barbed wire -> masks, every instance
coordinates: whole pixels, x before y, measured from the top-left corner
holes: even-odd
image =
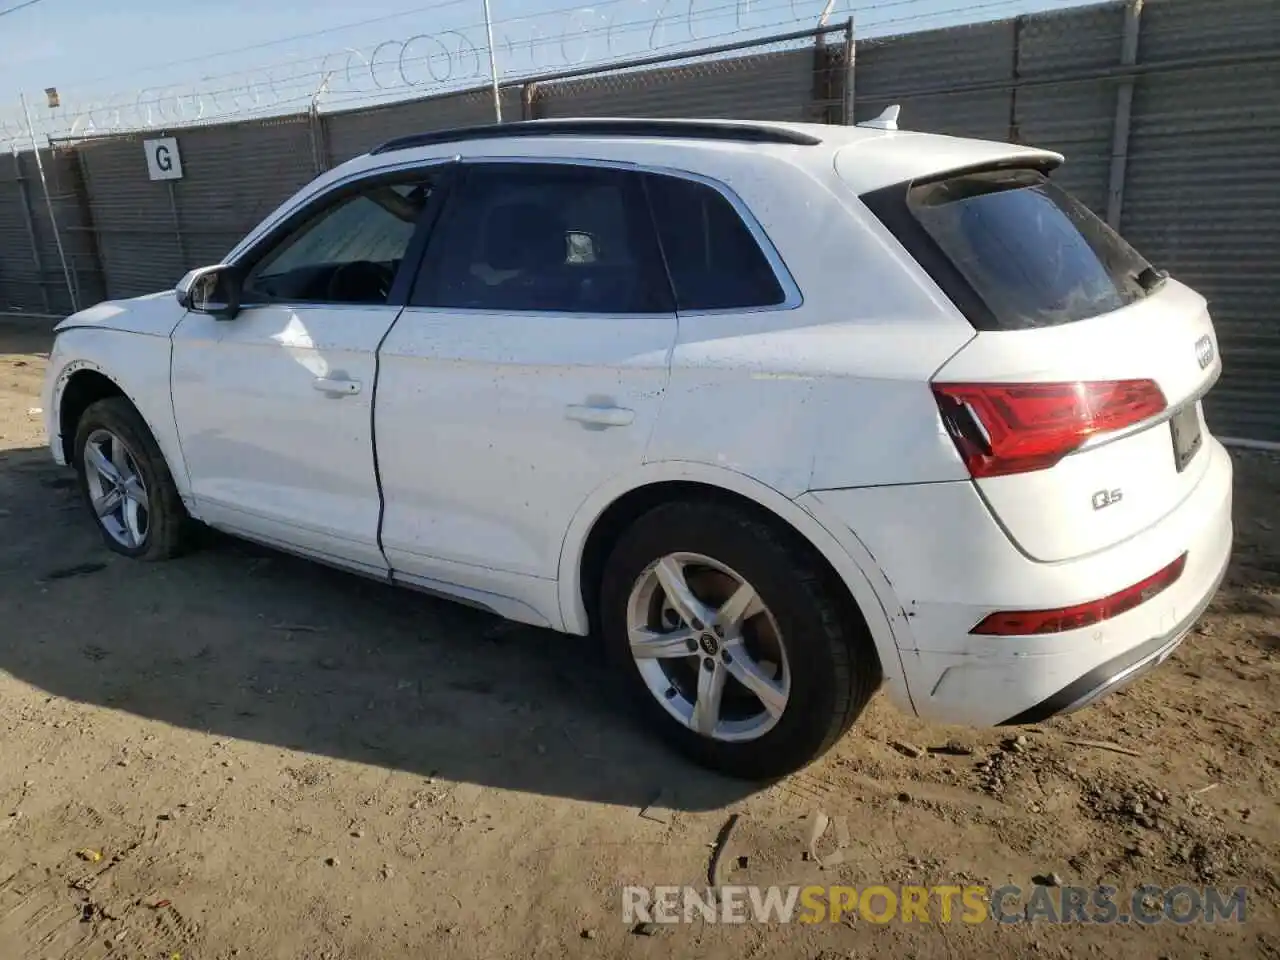
[[[128,93],[80,99],[68,93],[65,107],[34,109],[31,122],[38,137],[70,138],[267,116],[309,109],[378,104],[476,86],[489,76],[489,52],[483,23],[470,23],[341,49],[255,68],[207,74],[190,83],[149,85]],[[989,0],[938,9],[926,0],[881,0],[874,2],[811,0],[603,0],[590,6],[565,6],[536,15],[494,21],[493,44],[501,81],[514,82],[551,71],[598,66],[606,70],[610,62],[638,52],[680,51],[731,40],[768,39],[768,33],[817,26],[820,18],[835,20],[856,16],[859,36],[908,29],[921,22],[974,14],[987,19],[1028,4],[1029,0]],[[0,118],[0,143],[14,147],[30,138],[24,117]],[[462,0],[442,0],[420,12],[458,5]],[[1047,0],[1052,6],[1077,6],[1083,0]]]
[[[488,75],[488,49],[480,22],[443,30],[419,33],[260,68],[207,75],[195,83],[148,86],[131,93],[75,102],[73,93],[65,95],[63,108],[32,111],[36,132],[44,136],[85,136],[127,129],[150,129],[223,118],[260,116],[308,105],[308,99],[326,96],[349,102],[393,99],[398,94],[419,96],[474,84]],[[692,45],[739,32],[752,11],[753,0],[701,3],[696,0],[606,0],[591,7],[569,6],[534,16],[494,22],[494,44],[503,76],[603,62],[618,56],[626,39],[647,41],[653,48]],[[823,0],[768,0],[754,3],[756,12],[785,12],[789,15],[756,20],[756,29],[768,29],[816,19]],[[0,140],[20,138],[27,134],[24,118],[0,119]],[[701,23],[730,18],[730,30],[699,30]]]

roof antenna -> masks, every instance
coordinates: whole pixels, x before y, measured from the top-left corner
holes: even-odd
[[[894,131],[898,131],[898,117],[900,113],[900,105],[895,104],[888,107],[875,119],[863,122],[856,125],[866,128]]]

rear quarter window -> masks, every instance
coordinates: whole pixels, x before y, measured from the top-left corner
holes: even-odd
[[[1037,169],[1006,169],[959,173],[878,191],[862,198],[980,330],[1009,330],[1056,326],[1109,313],[1146,296],[1163,277],[1123,239],[1074,197],[1054,184]]]
[[[781,305],[785,300],[785,292],[773,268],[749,228],[724,194],[705,184],[669,175],[651,174],[646,176],[646,188],[679,311],[748,309]]]

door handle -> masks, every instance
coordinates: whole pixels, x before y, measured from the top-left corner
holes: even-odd
[[[635,414],[632,409],[609,406],[568,405],[565,413],[566,419],[577,421],[589,427],[600,427],[625,426],[634,422]]]
[[[360,381],[346,378],[336,378],[318,377],[313,380],[313,388],[331,397],[340,397],[353,395],[361,393],[362,385]]]

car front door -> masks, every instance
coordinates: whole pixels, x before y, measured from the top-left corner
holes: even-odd
[[[678,324],[639,174],[625,168],[543,160],[526,162],[471,162],[464,165],[429,241],[423,265],[407,306],[381,349],[376,431],[385,507],[381,545],[397,574],[501,593],[504,578],[537,579],[553,587],[565,531],[578,506],[603,482],[640,466],[662,402]]]
[[[340,185],[286,220],[232,265],[242,280],[240,311],[229,320],[189,311],[173,335],[172,392],[176,422],[198,512],[211,525],[375,573],[387,572],[376,538],[380,507],[374,460],[371,416],[379,344],[399,314],[396,281],[430,203],[435,185],[431,171],[420,169]]]

